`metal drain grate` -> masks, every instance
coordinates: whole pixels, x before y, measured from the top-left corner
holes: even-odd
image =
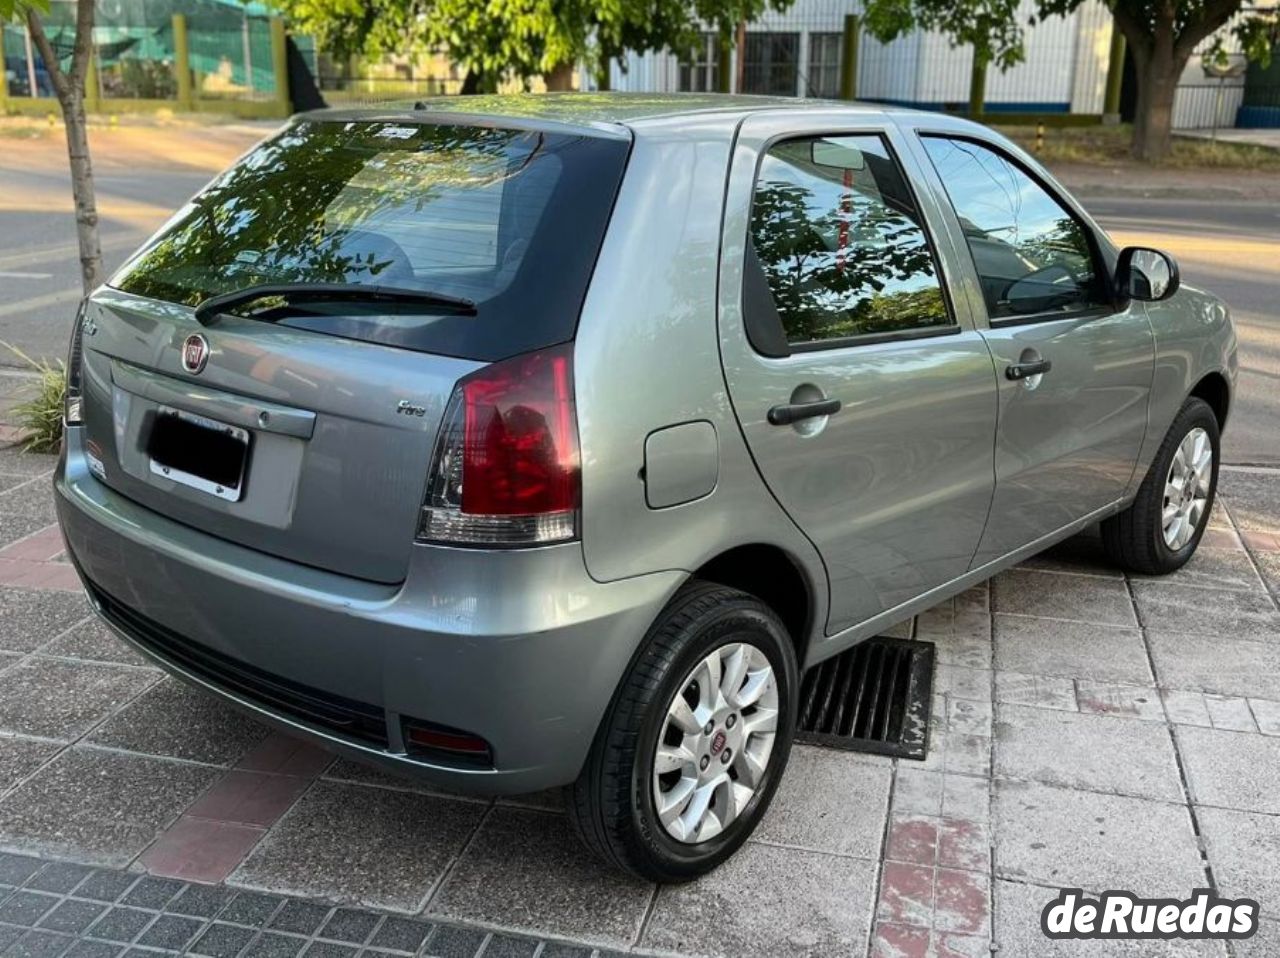
[[[877,637],[863,642],[807,671],[802,684],[799,720],[796,741],[849,750],[862,751],[920,760],[926,758],[935,650],[933,643],[893,638]]]

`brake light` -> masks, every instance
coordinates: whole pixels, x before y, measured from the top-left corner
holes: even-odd
[[[74,320],[66,365],[63,421],[65,426],[74,426],[82,424],[82,381],[83,337],[85,318],[85,306],[82,302]]]
[[[447,406],[436,444],[418,538],[423,541],[490,547],[540,545],[576,538],[580,488],[580,467],[572,375],[572,346],[566,344],[490,365],[459,382]]]

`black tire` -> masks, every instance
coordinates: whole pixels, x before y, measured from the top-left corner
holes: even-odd
[[[1186,401],[1167,433],[1133,502],[1128,508],[1103,522],[1101,528],[1104,547],[1112,562],[1129,571],[1149,575],[1162,575],[1174,572],[1185,564],[1194,553],[1203,534],[1215,501],[1220,457],[1220,434],[1217,419],[1211,407],[1201,399],[1193,397]],[[1209,437],[1213,456],[1210,483],[1204,510],[1191,537],[1182,547],[1175,550],[1165,541],[1162,518],[1165,505],[1165,483],[1178,448],[1185,437],[1195,428],[1203,429]]]
[[[670,883],[694,879],[726,860],[747,838],[768,807],[786,765],[794,734],[799,684],[796,651],[786,629],[771,608],[747,593],[711,583],[693,581],[680,590],[655,621],[622,681],[603,720],[579,779],[568,789],[567,804],[574,827],[585,844],[609,864],[647,880]],[[670,836],[658,818],[652,792],[651,767],[669,706],[687,677],[712,650],[736,642],[748,642],[763,652],[772,668],[778,690],[778,722],[773,748],[756,792],[737,817],[715,838],[687,845]]]

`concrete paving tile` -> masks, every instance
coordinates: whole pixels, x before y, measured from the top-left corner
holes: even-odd
[[[651,896],[651,886],[610,870],[583,849],[564,816],[522,809],[495,806],[431,903],[427,912],[435,917],[476,922],[612,945],[628,945],[638,930]]]
[[[940,662],[935,665],[933,691],[935,695],[947,695],[953,698],[981,701],[990,701],[993,678],[992,669],[977,669]]]
[[[1076,535],[1021,563],[1022,568],[1059,572],[1094,575],[1123,580],[1123,572],[1116,568],[1103,549],[1101,537],[1096,528]]]
[[[215,923],[207,928],[190,948],[188,953],[206,958],[235,958],[249,943],[255,933],[250,929],[228,924]]]
[[[194,918],[167,914],[161,916],[142,934],[137,943],[141,946],[163,949],[171,951],[181,951],[203,926],[205,922]]]
[[[1268,920],[1265,916],[1259,923],[1259,927],[1256,933],[1249,938],[1235,942],[1233,946],[1236,958],[1273,958],[1280,953],[1280,921]]]
[[[1262,591],[1265,587],[1247,553],[1239,550],[1207,548],[1202,544],[1187,564],[1173,574],[1165,576],[1134,576],[1135,581],[1156,581],[1185,586],[1194,586],[1224,590],[1249,591]]]
[[[1047,676],[999,670],[995,674],[995,694],[997,702],[1014,705],[1023,705],[1037,708],[1073,711],[1078,709],[1073,679],[1059,676]]]
[[[17,785],[20,781],[33,773],[43,764],[55,755],[62,746],[46,741],[9,736],[2,736],[0,740],[0,794]]]
[[[5,958],[59,958],[74,941],[71,936],[39,930],[31,930],[6,950]]]
[[[488,799],[454,791],[430,784],[408,774],[397,774],[394,770],[338,756],[322,775],[325,780],[345,783],[406,790],[449,797],[489,805]]]
[[[39,925],[42,929],[69,934],[81,934],[106,908],[107,904],[68,899],[64,901],[41,919]]]
[[[94,871],[90,867],[69,862],[51,862],[25,883],[24,888],[28,890],[45,891],[58,894],[69,894]]]
[[[538,940],[529,938],[520,938],[499,934],[495,934],[486,946],[482,958],[533,958],[538,949]]]
[[[1258,551],[1253,553],[1265,582],[1274,594],[1280,594],[1280,552],[1274,551]]]
[[[1164,723],[1165,719],[1162,700],[1156,688],[1081,680],[1076,683],[1077,704],[1080,711],[1085,713],[1135,719],[1150,722]]]
[[[120,906],[116,906],[105,912],[89,930],[89,936],[117,942],[126,943],[133,942],[156,917],[156,913],[146,910]]]
[[[122,866],[136,857],[179,812],[193,801],[216,777],[217,771],[192,765],[78,747],[66,751],[0,802],[0,844],[95,864]]]
[[[58,895],[21,890],[12,894],[0,904],[0,922],[28,927],[34,927],[41,919],[58,905],[61,899]]]
[[[1088,576],[1072,575],[1016,569],[1000,574],[992,580],[993,612],[1027,615],[1129,627],[1137,626],[1128,592],[1123,582]]]
[[[710,875],[689,884],[661,888],[640,946],[709,955],[827,955],[861,953],[866,946],[873,904],[876,866],[868,862],[749,843]]]
[[[241,758],[249,749],[263,741],[271,733],[268,728],[206,693],[169,678],[165,678],[94,732],[89,739],[94,743],[135,752],[228,766]]]
[[[1204,838],[1208,857],[1222,894],[1228,897],[1249,897],[1261,903],[1263,914],[1275,917],[1277,913],[1276,903],[1280,901],[1280,870],[1275,866],[1280,857],[1280,820],[1273,816],[1228,809],[1197,807],[1197,816]]]
[[[372,948],[413,954],[417,952],[423,942],[434,928],[430,923],[416,919],[388,916],[378,928],[370,942]]]
[[[43,645],[90,616],[91,610],[84,595],[0,587],[0,649],[8,651],[29,652]]]
[[[403,792],[318,782],[273,828],[245,862],[229,879],[230,884],[262,890],[305,895],[404,912],[417,911],[425,896],[472,833],[484,810],[481,806]]]
[[[1025,616],[996,615],[994,621],[995,663],[998,670],[1143,685],[1153,683],[1142,634],[1137,630]]]
[[[1262,592],[1234,592],[1185,586],[1165,581],[1134,581],[1132,585],[1135,599],[1144,627],[1152,631],[1175,631],[1220,636],[1269,638],[1280,643],[1280,614],[1270,596]]]
[[[437,926],[427,943],[423,951],[424,958],[475,958],[486,937],[484,930],[472,928],[449,926]],[[313,956],[313,958],[323,958],[323,956]]]
[[[1206,694],[1204,700],[1213,728],[1223,730],[1247,732],[1258,732],[1258,727],[1255,722],[1247,698]]]
[[[83,663],[33,656],[0,674],[0,730],[69,741],[79,737],[116,709],[157,681],[158,673],[116,666]]]
[[[247,891],[243,891],[238,893],[217,917],[221,921],[257,927],[263,927],[285,903],[285,899],[276,895]]]
[[[1222,469],[1219,478],[1221,495],[1230,505],[1231,513],[1237,527],[1242,530],[1273,532],[1280,532],[1280,486],[1273,472],[1264,472],[1246,469]]]
[[[65,952],[63,958],[116,958],[123,950],[123,946],[117,943],[107,943],[84,939],[80,939],[73,943],[69,949]]]
[[[119,900],[138,879],[136,874],[105,869],[97,870],[82,882],[75,891],[78,897],[111,903]]]
[[[58,521],[50,482],[44,478],[36,478],[0,492],[0,513],[4,513],[39,519],[43,527]]]
[[[1211,727],[1212,723],[1202,692],[1171,689],[1161,690],[1160,695],[1168,721],[1174,724]]]
[[[1280,643],[1241,639],[1225,634],[1214,636],[1152,631],[1148,635],[1159,683],[1163,687],[1280,700]]]
[[[1081,792],[1054,786],[997,780],[994,813],[996,875],[1063,887],[1081,887],[1094,892],[1120,887],[1146,897],[1172,897],[1186,894],[1190,888],[1204,887],[1206,878],[1186,807],[1130,797]]]
[[[0,449],[0,474],[30,478],[51,475],[57,464],[57,454],[27,452],[15,445]]]
[[[1274,701],[1258,698],[1251,698],[1247,700],[1261,735],[1280,736],[1280,701]]]
[[[982,823],[990,822],[990,783],[986,777],[974,777],[963,775],[945,774],[943,778],[943,798],[942,817]]]
[[[366,942],[378,923],[380,916],[376,913],[358,909],[341,908],[336,910],[325,923],[319,934],[324,938],[359,944]]]
[[[1058,896],[1060,889],[1000,880],[994,884],[995,918],[994,939],[1000,958],[1078,958],[1085,955],[1098,958],[1225,958],[1226,952],[1222,943],[1204,940],[1102,940],[1048,939],[1042,932],[1040,919],[1044,907]],[[1177,896],[1184,899],[1190,889],[1183,889]]]
[[[786,773],[767,813],[754,833],[755,840],[873,859],[877,857],[884,832],[892,773],[891,767],[866,761],[856,754],[797,745],[791,753]]]
[[[172,913],[204,918],[213,918],[224,908],[234,895],[232,890],[220,886],[191,884],[170,904],[168,910]]]
[[[295,958],[307,943],[307,939],[301,937],[270,932],[264,932],[257,938],[243,954],[243,958]]]
[[[1193,799],[1195,803],[1280,815],[1280,739],[1262,735],[1183,726],[1175,731]]]
[[[12,512],[0,512],[0,548],[14,544],[38,532],[47,527],[48,523],[41,515],[28,515]]]
[[[1036,781],[1053,785],[1177,802],[1184,799],[1174,750],[1166,725],[1092,715],[1014,706],[1000,706],[995,741],[995,770],[997,777]]]
[[[157,668],[116,635],[103,623],[95,619],[91,619],[70,630],[41,649],[41,654],[67,657],[89,661],[131,665]]]
[[[943,794],[943,772],[927,771],[904,764],[899,766],[893,792],[893,812],[900,814],[914,814],[937,817],[941,815]]]
[[[917,616],[916,636],[918,640],[934,642],[936,649],[936,658],[939,663],[974,669],[990,669],[992,664],[991,655],[991,616],[986,610],[960,610],[948,602]]]

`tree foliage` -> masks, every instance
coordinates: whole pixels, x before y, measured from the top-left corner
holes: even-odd
[[[864,23],[868,32],[883,42],[889,42],[915,29],[935,30],[945,35],[957,46],[970,46],[985,61],[1006,70],[1024,59],[1022,31],[1017,18],[1019,0],[891,0],[869,0],[865,8]]]
[[[300,29],[315,34],[322,47],[340,55],[365,53],[375,55],[447,49],[451,59],[465,69],[486,79],[480,88],[492,90],[501,76],[524,80],[582,62],[599,67],[628,50],[640,53],[666,48],[683,54],[695,45],[702,22],[727,32],[740,22],[754,19],[767,9],[786,9],[794,0],[368,0],[274,0]]]

